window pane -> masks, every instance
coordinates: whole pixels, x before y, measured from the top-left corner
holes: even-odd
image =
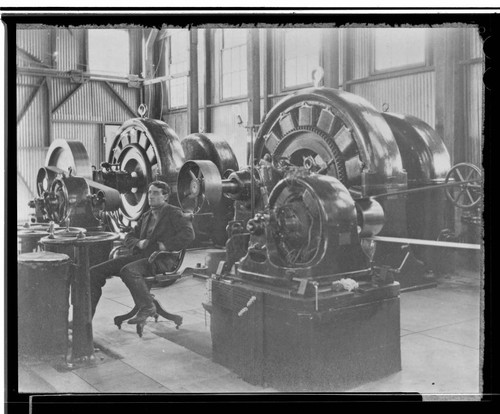
[[[222,53],[222,67],[224,72],[230,72],[231,70],[231,51],[229,50],[223,50]]]
[[[189,31],[185,29],[169,29],[167,40],[165,43],[165,49],[166,74],[173,76],[185,73],[189,68]],[[169,108],[185,107],[187,104],[187,76],[173,78],[167,82],[169,101]]]
[[[296,83],[296,73],[297,75],[296,66],[296,60],[294,59],[290,59],[286,61],[285,80],[285,85],[295,85]]]
[[[223,47],[221,55],[222,98],[223,99],[238,97],[243,96],[247,94],[247,60],[246,55],[247,51],[246,44],[247,29],[223,29]]]
[[[312,83],[312,79],[311,75],[312,69],[318,66],[320,62],[320,41],[321,29],[290,29],[285,32],[284,39],[284,83],[285,87],[290,87]]]
[[[129,74],[130,70],[129,57],[129,34],[127,30],[119,29],[90,29],[88,32],[88,64],[90,72],[103,74],[124,76]]]
[[[224,49],[232,47],[246,44],[247,29],[223,29],[223,45]]]
[[[186,106],[187,102],[187,77],[182,77],[180,78],[175,78],[170,81],[170,107],[179,107]]]
[[[223,77],[223,95],[224,97],[231,96],[231,77],[228,75],[227,75]]]
[[[246,70],[247,64],[247,48],[245,47],[241,47],[240,50],[240,64],[239,66],[240,70]]]
[[[375,33],[375,70],[384,70],[408,66],[421,65],[425,65],[425,37],[426,29],[418,28],[384,28],[382,29],[374,29]]]
[[[189,54],[189,31],[185,29],[170,29],[168,39],[165,45],[165,59],[167,70],[167,74],[173,75],[183,73],[188,70]]]
[[[245,96],[246,96],[248,92],[246,91],[248,90],[247,85],[247,73],[246,71],[243,71],[239,72],[239,85],[241,85],[240,91],[240,95]]]
[[[188,30],[184,29],[172,29],[170,38],[171,46],[171,62],[174,64],[185,64],[188,60],[189,42]],[[186,69],[180,65],[178,65],[176,69],[183,71]]]

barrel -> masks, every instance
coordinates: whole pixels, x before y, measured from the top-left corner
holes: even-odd
[[[33,252],[39,250],[38,247],[39,240],[49,234],[45,231],[26,229],[22,230],[18,230],[18,254]]]
[[[18,337],[19,353],[31,355],[51,355],[66,354],[68,349],[68,330],[69,290],[70,282],[69,278],[71,261],[68,255],[52,252],[40,251],[20,254],[18,258]]]

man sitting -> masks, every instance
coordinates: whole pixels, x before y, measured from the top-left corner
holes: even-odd
[[[167,183],[160,181],[153,181],[148,188],[148,199],[150,208],[138,221],[136,227],[125,236],[124,245],[131,251],[131,255],[112,259],[90,268],[91,300],[93,316],[107,278],[118,274],[130,291],[134,301],[139,310],[136,316],[128,321],[129,324],[137,324],[144,323],[149,316],[154,316],[156,312],[155,306],[144,278],[160,272],[156,270],[159,266],[161,272],[169,270],[169,256],[165,255],[157,258],[154,270],[148,259],[154,251],[177,251],[187,248],[194,239],[195,235],[190,219],[185,217],[181,209],[168,203],[170,188]]]

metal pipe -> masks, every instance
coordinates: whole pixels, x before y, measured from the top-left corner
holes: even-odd
[[[421,245],[438,247],[459,248],[465,249],[480,250],[481,246],[478,244],[461,243],[453,242],[438,241],[417,239],[401,238],[392,237],[374,236],[365,239],[370,240],[384,242],[406,244]]]
[[[467,184],[473,183],[477,182],[481,180],[481,178],[476,179],[457,182],[452,182],[444,184],[441,184],[419,188],[409,189],[398,191],[373,195],[366,197],[362,198],[380,198],[398,195],[402,194],[406,194],[425,191],[445,188]]]
[[[251,166],[250,164],[251,172],[251,185],[250,189],[251,197],[251,217],[254,217],[255,203],[255,190],[254,186],[255,182],[254,169],[254,142],[253,131],[254,125],[251,125],[250,130],[250,156]]]
[[[319,308],[318,305],[318,283],[316,282],[312,282],[313,287],[314,285],[315,293],[315,309],[317,312]]]

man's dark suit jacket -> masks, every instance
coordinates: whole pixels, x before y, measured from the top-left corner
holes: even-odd
[[[160,208],[158,220],[150,237],[147,237],[148,224],[150,219],[153,219],[151,209],[144,213],[137,223],[136,227],[125,236],[124,245],[134,254],[140,254],[144,257],[148,257],[154,252],[159,250],[158,241],[164,244],[167,251],[178,251],[187,248],[195,238],[194,230],[190,218],[186,217],[180,208],[166,203]],[[143,251],[136,247],[137,243],[143,239],[149,239],[149,244]]]

